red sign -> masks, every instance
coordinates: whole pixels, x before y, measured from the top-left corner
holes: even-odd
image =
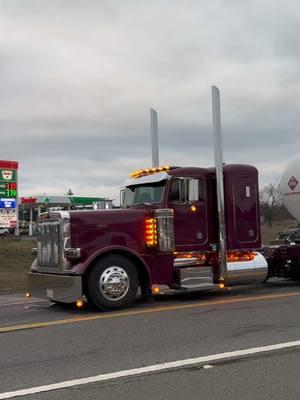
[[[22,197],[21,200],[21,204],[31,203],[35,203],[37,200],[37,198],[31,198],[33,197],[26,198]]]
[[[5,186],[6,190],[17,190],[17,183],[15,182],[9,182],[11,183],[6,183]]]
[[[18,168],[18,162],[16,161],[10,161],[0,160],[0,169],[10,169],[17,170]]]
[[[298,184],[298,183],[297,179],[293,176],[292,176],[289,181],[288,184],[288,185],[293,192],[294,190]]]

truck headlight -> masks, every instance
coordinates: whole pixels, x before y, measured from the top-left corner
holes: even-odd
[[[64,251],[65,257],[68,258],[73,259],[77,259],[81,257],[81,249],[79,248],[66,248]]]

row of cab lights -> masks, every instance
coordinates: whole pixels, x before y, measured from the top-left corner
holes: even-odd
[[[227,254],[227,262],[235,262],[252,261],[255,257],[257,254],[256,252],[246,251],[228,251]]]
[[[162,166],[150,168],[142,169],[137,170],[131,173],[130,176],[132,178],[138,178],[144,176],[150,175],[158,172],[169,171],[171,168],[170,164],[165,166]]]
[[[234,250],[236,251],[227,251],[227,262],[235,262],[252,261],[255,257],[257,253],[256,252],[246,251],[240,251]],[[176,257],[181,258],[196,258],[200,261],[206,261],[206,256],[205,254],[189,252],[175,252],[173,253]]]

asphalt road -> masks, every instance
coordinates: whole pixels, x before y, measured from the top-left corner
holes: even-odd
[[[83,310],[53,305],[33,299],[26,301],[20,296],[0,296],[0,400],[3,393],[127,370],[193,358],[300,340],[300,284],[277,280],[264,285],[240,287],[215,293],[199,293],[191,295],[167,296],[146,304],[136,303],[131,309],[112,313],[100,313],[88,308]],[[171,370],[167,369],[146,374],[114,379],[109,381],[77,385],[73,387],[24,396],[23,399],[112,399],[116,398],[131,399],[182,399],[293,399],[300,399],[300,346],[268,352],[263,351],[253,355],[249,354],[185,366],[181,365]]]

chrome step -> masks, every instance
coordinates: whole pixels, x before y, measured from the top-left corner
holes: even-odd
[[[175,269],[180,272],[180,283],[181,288],[190,289],[196,289],[206,288],[210,286],[214,286],[213,277],[213,271],[212,267],[196,267],[192,268],[187,268]]]
[[[218,284],[214,284],[213,279],[213,271],[212,267],[194,267],[192,268],[189,267],[185,268],[176,268],[175,271],[180,274],[179,280],[181,284],[175,284],[171,287],[164,285],[154,285],[159,287],[159,293],[162,294],[178,293],[182,292],[182,293],[194,291],[202,291],[216,289],[220,288]]]

